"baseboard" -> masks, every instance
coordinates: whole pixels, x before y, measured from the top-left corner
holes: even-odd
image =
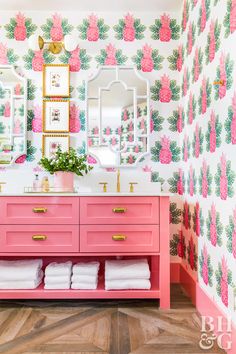
[[[225,324],[227,323],[226,316],[218,306],[206,293],[200,286],[192,277],[183,266],[181,263],[171,263],[170,269],[171,271],[171,283],[180,283],[183,287],[191,299],[192,302],[196,307],[201,316],[211,316],[213,319],[214,327],[217,328],[217,322],[219,317],[223,318],[223,323]],[[227,351],[227,354],[236,354],[236,328],[232,323],[232,331],[230,340],[232,340],[231,349]],[[223,344],[226,349],[227,343],[225,341],[229,340],[229,338],[226,334],[223,339]],[[215,333],[218,336],[223,333],[216,330]]]
[[[180,283],[180,265],[182,264],[178,263],[171,263],[170,266],[170,279],[171,283]]]
[[[170,268],[170,273],[171,283],[180,283],[183,287],[188,295],[190,297],[193,304],[196,305],[196,282],[192,277],[186,270],[181,263],[171,263]]]
[[[188,295],[191,299],[192,303],[196,306],[196,281],[187,271],[183,266],[181,263],[180,268],[180,283],[183,287]]]

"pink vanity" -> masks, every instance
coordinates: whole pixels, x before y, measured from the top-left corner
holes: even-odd
[[[109,298],[153,298],[160,299],[160,308],[170,308],[170,270],[169,247],[169,196],[160,194],[159,196],[87,196],[83,195],[63,196],[0,196],[0,259],[42,258],[45,266],[52,261],[66,260],[70,259],[74,262],[89,260],[99,260],[104,265],[104,259],[120,257],[126,258],[135,257],[146,257],[149,261],[151,272],[151,280],[152,286],[150,290],[122,290],[108,291],[104,290],[103,266],[101,268],[98,286],[97,290],[45,290],[41,284],[36,290],[0,290],[0,299],[65,299],[74,298],[87,299],[98,298],[102,299]]]

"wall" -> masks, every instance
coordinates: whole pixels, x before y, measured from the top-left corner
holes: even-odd
[[[182,92],[182,97],[180,101],[180,108],[185,125],[180,133],[182,144],[182,155],[181,168],[183,172],[183,184],[179,191],[183,196],[183,219],[182,232],[179,238],[179,252],[184,266],[194,279],[198,279],[200,285],[212,300],[216,302],[224,312],[232,315],[236,321],[236,312],[234,307],[233,290],[236,284],[236,210],[235,197],[236,147],[236,115],[235,66],[236,54],[235,50],[236,28],[236,2],[232,0],[201,0],[197,1],[184,1],[182,24],[183,34],[181,40],[184,52],[184,64],[181,72]],[[212,85],[215,80],[223,80],[223,85]]]
[[[97,66],[101,64],[125,64],[136,65],[150,81],[152,94],[151,146],[153,151],[138,167],[140,173],[146,173],[151,174],[153,182],[158,181],[165,182],[167,190],[171,186],[172,192],[176,190],[178,165],[181,153],[178,143],[178,134],[175,122],[177,118],[177,107],[180,89],[178,80],[179,74],[177,67],[177,49],[180,36],[180,16],[175,13],[138,13],[131,17],[126,18],[127,26],[123,33],[124,20],[125,13],[98,13],[98,28],[96,28],[96,19],[90,17],[90,22],[95,21],[95,29],[91,28],[86,36],[90,13],[82,13],[64,12],[55,17],[55,13],[39,12],[28,12],[23,14],[1,11],[0,43],[0,63],[8,63],[16,65],[29,81],[28,94],[28,148],[27,155],[18,160],[17,164],[8,169],[1,169],[0,180],[7,181],[6,192],[14,190],[22,191],[23,186],[31,185],[35,172],[45,176],[37,164],[41,156],[42,126],[41,118],[42,96],[42,63],[71,63],[71,105],[75,104],[75,109],[71,109],[71,145],[77,148],[78,152],[84,152],[85,146],[85,112],[84,81],[95,71]],[[35,53],[28,49],[27,38],[37,30],[46,39],[53,37],[59,41],[66,33],[77,33],[80,37],[80,48],[72,53],[68,52],[55,56],[45,51]],[[176,234],[176,228],[181,220],[181,200],[178,196],[172,199],[171,210],[171,234]],[[54,26],[52,31],[53,19],[54,15]],[[132,30],[134,21],[135,31]]]

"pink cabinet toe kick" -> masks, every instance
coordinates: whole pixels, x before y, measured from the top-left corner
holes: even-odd
[[[104,261],[104,259],[118,256],[149,258],[151,273],[151,290],[133,290],[105,291],[104,286],[104,274],[100,274],[97,290],[44,290],[42,283],[36,290],[0,290],[0,298],[18,299],[28,298],[43,299],[58,298],[98,298],[147,298],[160,299],[160,308],[170,308],[170,267],[169,244],[169,196],[116,197],[42,196],[6,197],[0,196],[0,251],[2,258],[7,259],[34,257],[42,257],[46,265],[51,261],[63,261],[71,259],[75,263],[85,259],[89,261],[95,259]]]

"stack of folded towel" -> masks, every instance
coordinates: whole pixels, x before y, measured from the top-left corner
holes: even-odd
[[[59,263],[53,262],[48,265],[45,270],[45,277],[44,281],[45,283],[44,288],[47,289],[70,289],[71,281],[72,265],[72,261],[67,261],[69,262]]]
[[[33,289],[37,288],[42,281],[43,277],[42,264],[43,263],[41,259],[37,259],[33,260],[22,260],[10,261],[0,260],[0,289]]]
[[[71,287],[73,289],[88,289],[93,290],[97,289],[98,277],[100,263],[95,261],[94,262],[82,263],[78,263],[73,266],[72,284]]]
[[[134,260],[107,260],[105,263],[105,290],[131,289],[151,289],[150,276],[150,272],[148,263],[146,259],[136,259]]]

